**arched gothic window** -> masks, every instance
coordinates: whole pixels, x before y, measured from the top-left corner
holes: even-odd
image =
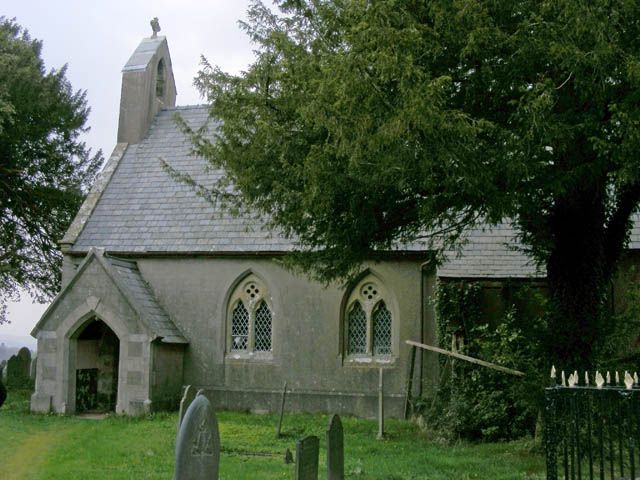
[[[344,316],[345,340],[345,352],[347,356],[361,357],[366,356],[383,357],[393,355],[393,315],[389,306],[389,295],[386,289],[376,277],[370,274],[360,281],[352,291],[348,299]]]
[[[268,293],[263,283],[255,275],[250,274],[239,283],[231,295],[229,302],[229,310],[230,334],[228,340],[228,351],[233,352],[272,352],[272,328],[273,316]]]

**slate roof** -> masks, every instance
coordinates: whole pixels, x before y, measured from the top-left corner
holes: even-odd
[[[492,227],[480,226],[470,230],[464,238],[465,242],[460,252],[450,252],[447,256],[448,261],[438,268],[438,276],[442,277],[463,278],[520,278],[545,277],[544,272],[538,270],[530,258],[523,253],[516,239],[516,232],[510,224],[502,223]]]
[[[158,337],[162,337],[162,341],[166,343],[186,343],[185,339],[167,314],[157,301],[149,286],[140,273],[135,262],[115,258],[107,256],[105,258],[120,278],[122,286],[126,288],[141,316],[143,316],[150,330]]]
[[[190,125],[197,127],[206,122],[207,110],[204,106],[167,108],[158,114],[144,140],[138,145],[129,145],[84,227],[71,248],[71,252],[85,252],[92,246],[101,247],[112,253],[133,252],[186,252],[209,253],[280,252],[292,250],[293,242],[263,228],[260,223],[250,218],[236,217],[198,196],[190,186],[176,181],[162,167],[160,159],[164,159],[176,170],[190,175],[204,187],[211,187],[224,172],[208,168],[204,159],[190,155],[190,142],[179,130],[174,119],[176,112]]]
[[[91,248],[69,281],[58,294],[43,314],[31,333],[35,337],[40,330],[44,327],[50,315],[55,309],[67,292],[71,290],[91,262],[96,261],[100,264],[129,304],[137,313],[141,321],[146,327],[153,338],[160,338],[163,343],[188,343],[179,330],[158,302],[149,286],[143,278],[137,266],[136,262],[112,257],[105,254],[103,249]]]
[[[86,253],[90,247],[100,247],[115,255],[119,253],[180,253],[209,254],[278,253],[290,251],[295,247],[293,241],[263,227],[264,223],[252,218],[235,216],[199,197],[191,187],[175,180],[162,167],[160,159],[165,159],[175,170],[187,173],[203,186],[211,187],[224,171],[209,168],[204,159],[190,155],[190,143],[174,122],[177,113],[193,128],[204,124],[208,115],[207,106],[187,106],[162,110],[155,118],[145,138],[140,144],[128,146],[121,157],[114,153],[116,165],[96,194],[92,193],[95,204],[83,219],[74,221],[79,232],[69,251],[77,253]],[[461,256],[451,252],[447,262],[438,269],[438,274],[443,277],[496,278],[541,277],[545,273],[538,270],[528,257],[518,250],[513,228],[507,222],[490,228],[479,227],[469,231]],[[630,249],[640,249],[640,223],[637,215],[631,238]],[[425,249],[423,244],[416,242],[397,249],[416,253]]]
[[[633,215],[633,226],[630,235],[629,243],[628,248],[630,250],[640,250],[640,212]]]

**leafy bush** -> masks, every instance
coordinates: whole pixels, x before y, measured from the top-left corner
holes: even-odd
[[[627,286],[622,295],[623,299],[614,315],[610,316],[609,323],[610,333],[606,336],[598,353],[594,366],[602,370],[615,369],[619,370],[640,371],[640,284],[638,280],[638,270],[633,266],[629,271],[622,274],[620,283]]]
[[[441,356],[441,377],[437,392],[424,413],[430,426],[450,440],[459,438],[491,441],[517,438],[534,432],[542,397],[546,367],[540,348],[544,327],[542,312],[544,308],[544,298],[536,288],[525,285],[504,285],[501,297],[506,298],[504,314],[494,322],[488,321],[482,309],[482,285],[476,282],[440,282],[436,291],[436,310],[438,321],[439,341],[442,348],[456,348],[461,353],[524,372],[525,378],[515,376],[463,361]]]

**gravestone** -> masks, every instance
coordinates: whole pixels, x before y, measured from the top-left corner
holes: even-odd
[[[331,418],[326,433],[327,463],[327,480],[344,480],[344,444],[343,427],[339,416],[335,413]]]
[[[217,419],[209,401],[200,390],[193,401],[187,409],[178,433],[176,443],[176,463],[174,480],[218,480],[220,449],[220,443]]]
[[[188,408],[192,402],[195,398],[196,394],[195,388],[190,385],[186,385],[182,398],[180,402],[178,417],[178,429],[179,429],[185,414]]]
[[[284,461],[285,464],[289,464],[294,463],[293,455],[292,454],[289,448],[288,448],[285,450]]]
[[[295,480],[318,480],[319,438],[315,436],[309,436],[298,441],[296,447],[296,457]]]
[[[22,359],[23,363],[29,363],[31,360],[31,354],[30,350],[26,347],[21,347],[17,354],[18,358],[19,357]]]
[[[29,349],[25,347],[22,347],[17,354],[12,356],[7,363],[7,378],[6,385],[9,387],[25,387],[29,386],[30,378],[30,371],[31,355]]]
[[[34,356],[31,361],[29,374],[31,383],[33,384],[35,383],[37,367],[37,356]]]

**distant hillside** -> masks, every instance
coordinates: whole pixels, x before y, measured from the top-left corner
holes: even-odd
[[[0,361],[9,357],[17,352],[22,347],[28,347],[32,352],[36,350],[37,344],[36,340],[32,337],[28,336],[4,334],[0,333]],[[13,351],[10,353],[5,357],[5,351]]]
[[[13,347],[9,347],[3,343],[0,343],[0,363],[4,360],[8,360],[11,356],[17,354],[19,348]]]

